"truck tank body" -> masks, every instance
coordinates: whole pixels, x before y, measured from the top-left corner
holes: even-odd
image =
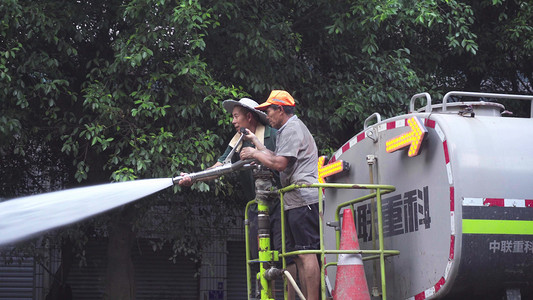
[[[377,122],[352,138],[332,156],[330,162],[342,160],[351,164],[348,173],[335,175],[329,182],[390,184],[396,186],[396,191],[382,197],[384,241],[385,249],[400,250],[400,255],[388,257],[385,263],[388,299],[465,299],[477,297],[489,298],[508,289],[520,289],[523,295],[531,293],[533,279],[533,119],[500,117],[500,105],[495,103],[477,105],[469,103],[448,104],[448,110],[444,112],[436,105],[433,111],[412,113]],[[409,157],[407,153],[409,146],[391,153],[386,151],[386,142],[410,131],[407,120],[416,116],[427,130],[418,156]],[[355,205],[354,216],[361,249],[373,249],[373,241],[370,202]],[[342,203],[367,194],[365,190],[340,190],[328,189],[325,193],[325,222],[334,221],[335,207]],[[365,272],[369,286],[380,286],[379,267],[372,261],[365,261]],[[334,228],[325,227],[325,248],[335,249]],[[328,279],[334,285],[336,269],[332,267],[327,269]],[[326,255],[326,261],[337,261],[336,255]],[[464,107],[472,109],[465,112]]]

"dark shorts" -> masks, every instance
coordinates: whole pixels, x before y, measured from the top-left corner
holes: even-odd
[[[279,201],[275,201],[272,205],[269,210],[270,226],[271,249],[281,252],[282,249],[281,244],[282,246],[281,229],[281,218],[280,205]],[[258,233],[257,218],[257,205],[254,204],[254,207],[250,207],[250,210],[248,215],[249,225],[249,239],[251,255],[252,259],[258,259],[258,242],[257,237]],[[286,257],[286,265],[293,263],[293,257]],[[280,260],[280,266],[281,264],[281,258]],[[286,252],[288,249],[286,247]]]
[[[285,211],[286,225],[286,240],[288,251],[309,250],[316,250],[320,248],[319,221],[319,214],[318,203],[313,204],[291,209]]]

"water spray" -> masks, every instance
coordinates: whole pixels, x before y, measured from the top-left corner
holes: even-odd
[[[15,243],[21,240],[29,238],[45,231],[83,220],[93,216],[129,203],[167,188],[173,185],[171,178],[159,178],[157,179],[148,179],[111,183],[71,189],[23,197],[0,202],[0,245]]]
[[[232,164],[231,157],[246,133],[246,129],[241,128],[241,137],[222,166],[198,172],[172,178],[163,178],[138,180],[103,184],[23,197],[0,202],[0,245],[11,244],[31,237],[48,230],[77,222],[118,207],[160,191],[178,183],[182,179],[187,176],[194,180],[210,177],[218,177],[228,173],[243,169],[248,169],[256,167],[252,160],[238,161]]]

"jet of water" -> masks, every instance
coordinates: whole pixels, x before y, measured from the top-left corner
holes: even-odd
[[[11,243],[27,238],[41,232],[76,222],[89,217],[131,202],[164,189],[173,185],[172,178],[158,178],[112,183],[66,190],[18,198],[6,201],[0,203],[0,245]]]

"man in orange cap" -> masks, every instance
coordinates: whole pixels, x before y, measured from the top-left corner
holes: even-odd
[[[239,147],[235,150],[240,150],[242,145],[235,145],[241,135],[240,128],[246,128],[261,140],[268,149],[274,150],[276,143],[276,136],[277,130],[268,125],[267,114],[254,108],[258,105],[256,101],[248,98],[243,98],[238,101],[230,99],[223,101],[223,107],[233,116],[232,123],[236,132],[225,151],[211,168],[222,166],[227,159],[234,147]],[[270,228],[272,249],[281,251],[281,216],[279,198],[269,202]],[[238,177],[242,187],[244,198],[249,201],[257,198],[257,190],[263,190],[267,187],[259,187],[260,184],[264,184],[265,179],[257,181],[251,170],[239,171]],[[258,218],[257,205],[250,205],[249,219],[249,223],[251,258],[256,259],[258,255],[258,243],[257,239],[258,227]],[[180,173],[184,178],[177,183],[181,186],[190,186],[194,183],[186,173]],[[294,275],[296,272],[293,259],[287,260],[287,269]],[[276,172],[271,180],[273,180],[272,184],[279,188],[279,180]],[[229,158],[232,163],[239,160],[238,151]],[[294,291],[291,287],[289,290],[289,299],[294,299]],[[206,181],[216,179],[217,175],[199,180]],[[254,146],[248,141],[244,141],[243,146]]]
[[[245,139],[252,141],[256,148],[246,147],[241,150],[240,158],[244,160],[252,158],[257,160],[266,167],[280,172],[281,183],[283,187],[293,184],[310,184],[318,182],[318,150],[313,137],[303,122],[294,114],[295,102],[293,98],[288,92],[280,90],[273,90],[266,102],[255,108],[259,110],[266,111],[269,123],[274,128],[278,129],[275,152],[267,149],[253,133],[245,134]],[[296,189],[284,194],[284,206],[287,225],[286,228],[288,251],[319,249],[319,231],[318,193],[316,189]],[[316,254],[304,254],[295,257],[303,292],[307,300],[319,300],[320,269]]]

